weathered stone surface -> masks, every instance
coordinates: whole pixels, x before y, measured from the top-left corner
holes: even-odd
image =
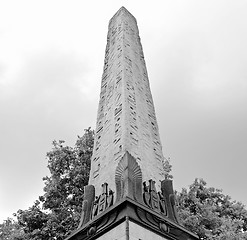
[[[164,238],[164,236],[161,236],[156,233],[153,232],[140,226],[139,225],[134,223],[135,222],[130,221],[129,224],[129,239],[132,240],[152,240],[150,239],[157,240],[168,240],[168,238]]]
[[[101,236],[96,239],[101,240],[126,240],[126,223],[124,222],[114,228],[107,232]]]
[[[120,160],[124,155],[128,151],[136,160],[141,169],[143,182],[152,179],[156,182],[158,188],[160,188],[160,181],[164,179],[165,174],[163,164],[163,156],[153,102],[149,85],[149,82],[137,25],[136,20],[123,6],[113,17],[109,23],[103,75],[102,78],[101,89],[97,120],[94,150],[93,152],[89,184],[94,185],[96,195],[100,194],[102,183],[107,182],[109,186],[114,192],[116,191],[114,177],[116,169]]]

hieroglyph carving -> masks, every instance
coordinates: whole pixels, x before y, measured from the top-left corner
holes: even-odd
[[[166,179],[162,181],[161,182],[161,191],[157,191],[155,185],[155,181],[151,180],[150,178],[148,186],[146,182],[143,183],[143,200],[146,206],[147,206],[156,212],[160,214],[164,215],[174,222],[180,223],[179,222],[177,212],[175,204],[175,196],[173,190],[172,180]]]
[[[93,205],[92,214],[92,218],[93,218],[103,212],[108,208],[113,205],[113,191],[109,189],[108,191],[108,185],[109,184],[105,183],[103,184],[102,185],[102,193],[101,195],[96,197],[94,202]]]
[[[81,227],[96,216],[103,212],[108,208],[113,205],[114,198],[114,194],[112,190],[108,189],[108,185],[109,184],[105,183],[103,184],[102,185],[102,194],[99,194],[101,195],[95,197],[95,189],[93,185],[88,185],[84,187],[84,199],[82,205],[82,210],[80,222],[78,226],[79,229]]]
[[[151,180],[149,180],[149,185],[146,184],[146,182],[143,183],[144,187],[143,199],[145,204],[149,207],[151,208],[155,211],[164,215],[168,214],[167,213],[166,204],[163,194],[161,192],[157,192],[155,186],[155,181]]]

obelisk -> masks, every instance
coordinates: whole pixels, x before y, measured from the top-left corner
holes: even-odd
[[[95,135],[93,154],[91,161],[91,167],[89,183],[84,189],[84,196],[81,219],[77,230],[72,233],[66,240],[162,240],[167,239],[176,240],[195,240],[199,238],[181,226],[176,213],[175,198],[172,185],[172,181],[166,178],[166,173],[164,169],[164,160],[150,87],[136,19],[122,6],[109,22],[104,67],[101,85],[100,97]]]
[[[141,168],[144,180],[153,179],[159,187],[160,181],[164,179],[165,175],[164,166],[164,161],[152,96],[150,89],[148,76],[138,29],[136,20],[132,14],[122,6],[117,13],[112,18],[109,23],[105,56],[104,68],[102,77],[100,97],[95,135],[95,141],[91,163],[91,170],[89,183],[95,186],[96,190],[96,196],[101,190],[101,184],[107,182],[110,188],[115,191],[114,177],[115,171],[120,159],[127,151],[134,157]]]

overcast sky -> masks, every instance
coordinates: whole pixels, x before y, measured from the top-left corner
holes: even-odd
[[[174,186],[176,190],[189,186],[195,178],[203,178],[211,186],[221,189],[234,199],[247,204],[246,176],[247,156],[247,9],[247,1],[208,0],[204,1],[173,0],[149,1],[92,1],[68,1],[58,0],[26,1],[0,0],[0,221],[6,219],[19,209],[27,209],[42,194],[43,184],[42,177],[48,175],[46,153],[52,149],[52,140],[65,140],[67,144],[73,146],[78,135],[82,135],[84,129],[90,126],[95,128],[101,81],[108,24],[109,20],[121,6],[125,6],[137,19],[161,136],[164,156],[170,157],[173,166]]]

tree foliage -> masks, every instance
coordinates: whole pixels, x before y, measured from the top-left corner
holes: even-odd
[[[0,224],[0,240],[19,240],[24,239],[23,237],[24,233],[22,229],[18,223],[11,218],[7,218],[7,220],[4,220],[2,224]]]
[[[224,195],[221,190],[206,186],[206,182],[202,179],[195,179],[194,183],[187,189],[183,189],[181,193],[177,193],[178,213],[182,224],[188,229],[198,234],[201,239],[207,239],[211,240],[215,239],[220,240],[240,240],[247,239],[247,211],[242,203],[233,201],[231,199],[228,195]]]
[[[79,223],[84,190],[84,186],[88,184],[90,165],[90,159],[92,154],[94,139],[94,131],[88,128],[82,137],[78,136],[77,140],[74,147],[66,146],[64,141],[53,141],[53,147],[51,151],[47,153],[48,167],[50,175],[43,178],[45,186],[44,189],[44,195],[39,197],[39,199],[28,210],[19,210],[15,215],[17,218],[17,222],[13,223],[13,228],[21,229],[22,235],[18,238],[14,237],[10,230],[8,235],[13,238],[2,238],[5,239],[13,239],[20,240],[24,239],[35,240],[47,240],[54,239],[61,240],[73,230],[76,228]],[[2,226],[3,229],[7,231],[6,226]]]

